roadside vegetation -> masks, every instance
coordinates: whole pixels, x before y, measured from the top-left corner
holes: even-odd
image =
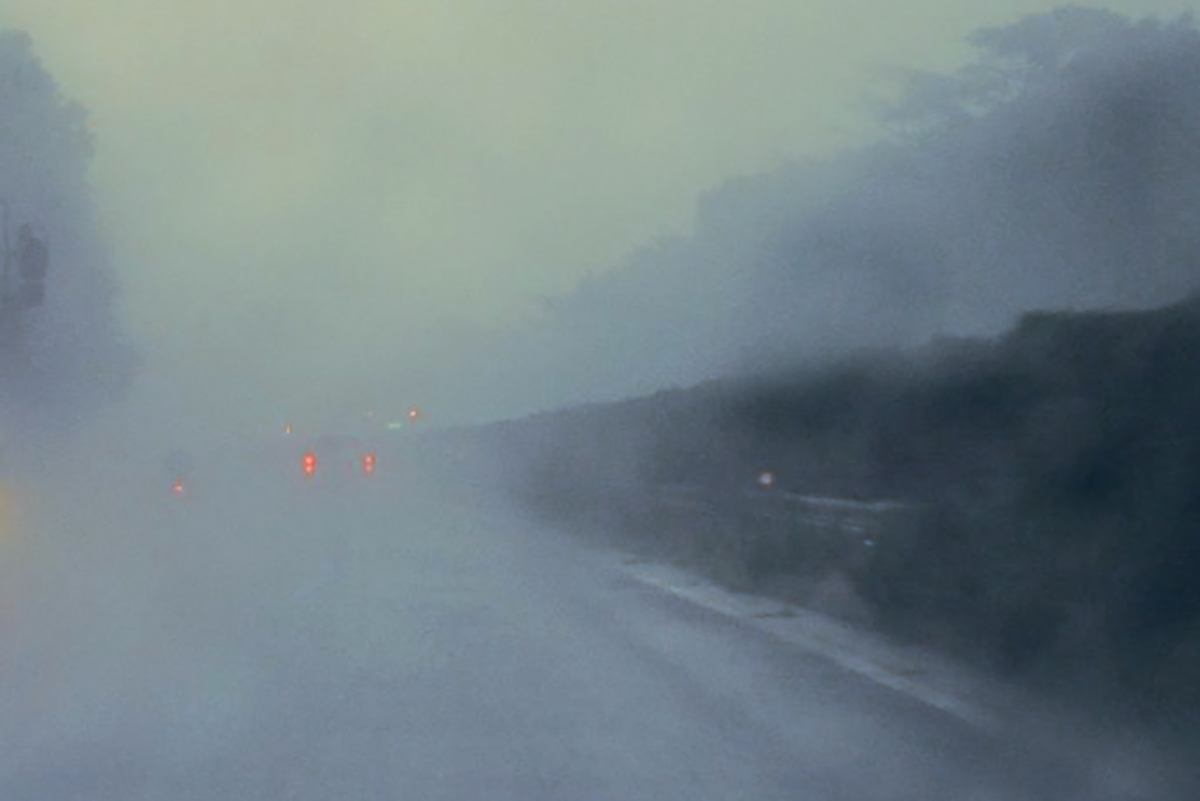
[[[130,389],[139,359],[119,320],[117,267],[109,255],[88,175],[96,138],[86,109],[64,95],[53,76],[41,64],[30,36],[18,30],[0,30],[0,254],[12,274],[0,280],[0,294],[9,294],[9,302],[0,302],[0,459],[11,459],[14,450],[33,457],[45,450],[52,434],[75,432],[101,409],[121,400]],[[20,231],[25,228],[48,248],[43,297],[30,306],[11,302],[18,291]]]
[[[700,569],[740,590],[782,594],[800,602],[831,603],[833,611],[897,637],[941,648],[1004,675],[1060,694],[1100,696],[1160,721],[1194,725],[1200,700],[1200,453],[1200,296],[1158,310],[1118,313],[1036,313],[996,340],[942,341],[912,352],[866,354],[786,380],[712,383],[631,401],[566,410],[488,426],[470,433],[472,451],[493,456],[506,487],[530,510],[565,527]],[[775,478],[770,488],[758,483],[765,470]]]

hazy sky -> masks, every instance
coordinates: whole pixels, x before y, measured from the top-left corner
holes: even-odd
[[[94,183],[111,250],[124,285],[126,322],[147,356],[145,393],[176,397],[193,412],[240,422],[309,411],[334,404],[341,389],[433,359],[450,359],[461,330],[511,325],[529,313],[537,296],[564,292],[655,234],[687,230],[697,195],[725,179],[860,141],[872,131],[863,100],[887,87],[880,77],[890,67],[952,68],[969,54],[961,39],[976,26],[1005,23],[1059,4],[1033,0],[323,0],[0,0],[0,25],[25,29],[64,93],[89,107],[97,137]],[[1187,3],[1128,0],[1103,5],[1129,15],[1177,15]],[[421,401],[433,388],[416,386],[395,404]]]

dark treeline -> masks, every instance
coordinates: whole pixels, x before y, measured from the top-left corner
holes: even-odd
[[[1157,310],[1114,313],[1034,313],[997,340],[942,341],[905,353],[867,353],[790,380],[709,384],[620,403],[578,408],[480,428],[462,441],[496,458],[507,487],[532,509],[578,528],[596,523],[625,544],[653,538],[660,554],[688,559],[708,547],[706,567],[752,590],[767,587],[783,573],[816,577],[842,571],[877,626],[888,633],[938,645],[1006,674],[1056,688],[1110,688],[1142,710],[1179,713],[1200,707],[1200,459],[1200,296]],[[766,468],[779,477],[771,492],[905,501],[913,511],[878,530],[868,558],[846,559],[846,552],[795,547],[813,532],[804,525],[773,532],[767,552],[752,519],[727,512],[754,501],[754,475]],[[704,506],[666,541],[660,501],[669,487],[698,487]],[[713,528],[700,522],[722,513],[729,524]]]
[[[880,109],[886,137],[868,146],[731,180],[699,197],[693,229],[685,235],[655,241],[562,296],[547,300],[537,323],[516,337],[481,344],[479,362],[462,371],[484,387],[496,417],[652,393],[733,375],[788,372],[841,359],[863,348],[917,346],[936,336],[995,336],[1012,327],[1023,312],[1039,309],[1153,308],[1174,302],[1200,286],[1200,174],[1200,35],[1191,18],[1136,20],[1093,8],[1068,6],[971,35],[974,58],[953,74],[896,72],[896,89]]]
[[[95,144],[86,109],[67,98],[37,57],[31,37],[20,31],[0,29],[0,198],[11,247],[16,248],[18,228],[27,224],[34,235],[49,244],[44,303],[5,321],[6,330],[19,332],[0,343],[0,425],[5,453],[22,446],[34,452],[44,447],[47,433],[74,430],[98,409],[121,399],[131,384],[138,359],[119,322],[117,277],[100,224],[88,172]]]

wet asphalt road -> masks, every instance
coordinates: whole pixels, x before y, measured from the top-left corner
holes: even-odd
[[[206,801],[286,799],[305,801],[652,799],[950,800],[1093,798],[1072,772],[815,656],[626,576],[606,557],[417,473],[381,472],[371,486],[352,480],[310,487],[247,468],[195,479],[180,498],[157,486],[129,487],[130,479],[66,499],[62,492],[44,493],[30,521],[5,549],[0,614],[0,799],[7,801]]]

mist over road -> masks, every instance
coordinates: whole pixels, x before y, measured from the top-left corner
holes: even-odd
[[[448,487],[417,471],[382,470],[374,485],[304,486],[273,467],[247,462],[197,472],[184,497],[174,497],[155,473],[126,467],[92,483],[42,487],[25,527],[5,546],[0,602],[0,795],[7,801],[285,799],[792,799],[1097,799],[1071,773],[760,632],[631,580],[607,556],[532,525],[461,487]]]

